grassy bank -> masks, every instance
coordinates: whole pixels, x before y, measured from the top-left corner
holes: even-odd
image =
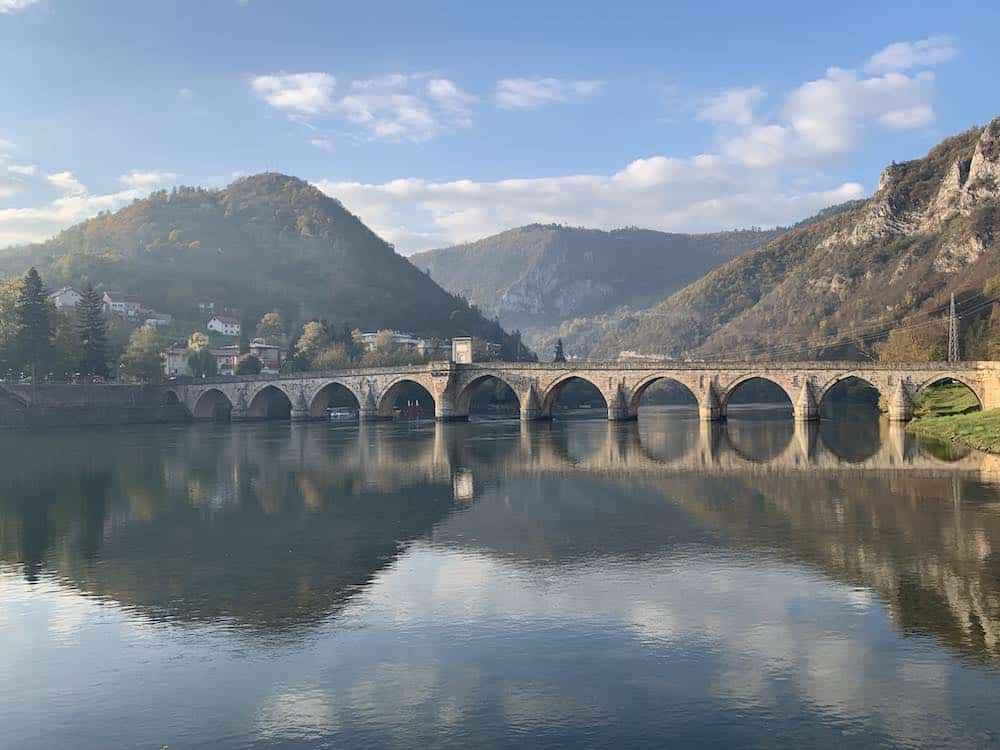
[[[914,415],[917,419],[928,417],[941,417],[968,414],[979,410],[979,403],[975,395],[965,386],[959,383],[949,382],[925,388],[914,407]]]
[[[925,390],[915,407],[915,420],[910,423],[908,429],[916,434],[946,443],[958,443],[980,450],[1000,454],[1000,409],[980,411],[977,399],[969,389],[959,383],[946,383]]]
[[[909,429],[916,434],[937,439],[943,442],[960,443],[979,450],[1000,454],[1000,409],[948,416],[924,417],[910,422]]]

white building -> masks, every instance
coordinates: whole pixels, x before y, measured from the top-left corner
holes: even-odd
[[[416,351],[423,355],[450,350],[450,342],[442,340],[428,339],[417,337],[411,334],[394,331],[390,331],[394,342],[399,348]],[[381,331],[375,332],[364,332],[360,334],[361,343],[366,351],[374,351],[376,347],[376,340]]]
[[[48,299],[52,301],[57,310],[75,309],[82,298],[81,294],[71,287],[65,286],[60,289],[52,292],[48,294]]]
[[[141,301],[134,297],[117,292],[109,292],[104,292],[103,299],[106,311],[112,313],[129,318],[134,318],[138,316],[143,307]]]
[[[234,318],[222,315],[214,315],[208,322],[206,326],[207,330],[219,333],[225,336],[238,337],[241,332],[241,325],[240,321]]]
[[[144,322],[147,325],[155,327],[162,327],[169,326],[173,321],[173,317],[169,314],[150,311],[148,316]]]

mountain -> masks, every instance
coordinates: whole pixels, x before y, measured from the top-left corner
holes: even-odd
[[[653,307],[614,324],[595,348],[593,356],[616,357],[623,351],[649,355],[706,357],[789,356],[854,357],[864,353],[870,339],[913,315],[939,310],[954,291],[970,311],[987,280],[1000,272],[1000,121],[999,117],[984,128],[975,128],[943,141],[923,158],[891,165],[882,172],[876,193],[867,201],[844,212],[779,236],[767,245],[729,262]]]
[[[631,313],[655,303],[731,259],[764,245],[788,229],[726,231],[708,234],[680,234],[633,228],[609,231],[537,224],[509,230],[471,243],[411,255],[411,261],[451,292],[462,295],[508,328],[521,328],[528,342],[540,352],[549,352],[556,337],[563,338],[569,354],[584,356],[604,334],[605,329]],[[832,215],[851,206],[827,208]]]
[[[494,341],[509,341],[500,326],[449,293],[395,251],[338,202],[302,180],[281,174],[267,173],[241,179],[221,190],[186,188],[157,192],[116,212],[102,214],[66,230],[47,242],[0,252],[0,275],[20,274],[35,264],[50,288],[91,280],[96,285],[137,296],[148,306],[186,320],[199,320],[198,303],[206,300],[241,309],[251,321],[272,308],[281,310],[289,322],[318,317],[366,329],[395,328],[425,335],[475,335]]]

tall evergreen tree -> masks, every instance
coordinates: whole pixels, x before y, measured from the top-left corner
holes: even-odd
[[[102,296],[89,282],[82,293],[81,298],[76,307],[77,327],[81,349],[81,357],[79,368],[80,374],[108,378],[108,350],[107,327]]]
[[[39,367],[43,367],[50,361],[52,350],[52,323],[49,303],[44,285],[36,269],[32,267],[25,276],[14,310],[17,329],[15,341],[15,349],[22,365],[30,368],[35,383]]]
[[[241,319],[239,340],[238,345],[239,347],[238,352],[241,354],[247,354],[250,350],[250,342],[248,321],[245,319]]]
[[[566,362],[563,343],[560,337],[557,341],[555,349],[554,362],[560,363],[562,362]]]

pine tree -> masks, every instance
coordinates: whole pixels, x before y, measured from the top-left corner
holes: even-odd
[[[557,341],[555,349],[554,362],[560,363],[562,362],[566,362],[563,343],[560,337]]]
[[[107,327],[102,296],[89,282],[76,306],[77,320],[77,329],[81,346],[81,357],[79,368],[80,374],[108,378],[108,350]]]
[[[47,364],[51,358],[52,348],[52,324],[49,305],[44,285],[36,269],[32,267],[25,276],[14,310],[17,328],[15,348],[22,365],[30,368],[33,382],[35,382],[38,368]]]
[[[247,319],[242,319],[240,327],[239,345],[238,354],[248,354],[250,350],[249,328]]]

